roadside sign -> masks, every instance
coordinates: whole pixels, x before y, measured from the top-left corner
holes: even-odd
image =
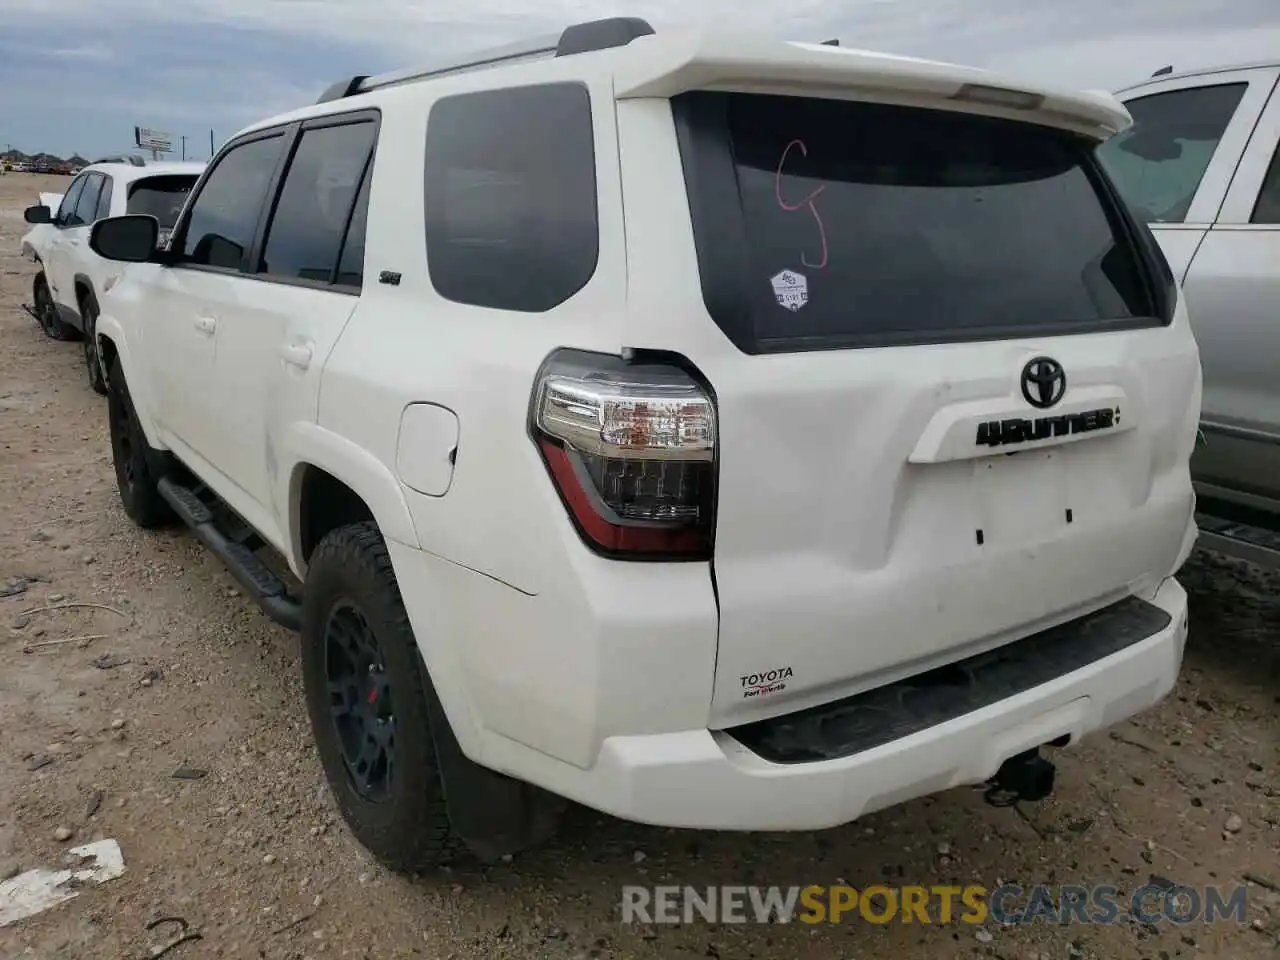
[[[167,153],[172,151],[173,138],[170,134],[163,132],[135,126],[135,142],[138,147],[151,150],[155,152]]]

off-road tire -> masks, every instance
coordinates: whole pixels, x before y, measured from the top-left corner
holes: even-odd
[[[50,339],[65,341],[74,339],[77,333],[75,328],[65,323],[60,317],[43,269],[36,277],[33,283],[33,294],[34,306],[42,330]]]
[[[318,753],[341,814],[353,834],[382,864],[401,873],[426,872],[449,857],[454,845],[431,725],[429,698],[436,696],[422,663],[384,541],[374,522],[361,522],[336,529],[322,539],[308,562],[301,622],[301,655],[305,695]],[[356,610],[375,642],[393,711],[394,741],[393,774],[384,799],[372,801],[360,791],[344,757],[342,739],[332,709],[329,631],[335,613]]]
[[[96,300],[92,293],[86,293],[81,297],[80,308],[83,326],[83,349],[89,385],[94,392],[104,396],[108,393],[99,352],[96,327],[98,312]]]
[[[141,528],[162,527],[175,519],[172,509],[159,493],[158,482],[164,474],[166,455],[151,448],[138,420],[118,358],[112,358],[107,376],[109,427],[114,466],[121,501],[127,516]]]

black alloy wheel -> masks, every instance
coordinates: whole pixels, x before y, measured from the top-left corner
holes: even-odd
[[[57,309],[47,282],[42,275],[37,279],[34,292],[35,310],[40,326],[47,337],[56,338],[56,330],[59,319],[57,315]]]
[[[394,789],[396,773],[396,726],[391,685],[376,637],[361,612],[348,601],[340,601],[330,611],[324,630],[324,642],[330,718],[353,789],[365,800],[375,804],[385,801]]]
[[[117,356],[111,360],[107,376],[108,394],[107,399],[109,429],[114,468],[121,501],[126,513],[134,523],[144,528],[160,527],[173,519],[173,512],[158,490],[158,480],[168,468],[167,455],[151,449],[138,419]]]
[[[98,313],[96,302],[91,295],[86,295],[82,301],[81,312],[83,323],[83,350],[89,383],[92,390],[101,395],[106,395],[107,388],[100,357],[96,331],[96,324]]]

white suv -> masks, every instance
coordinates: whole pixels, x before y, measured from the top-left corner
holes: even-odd
[[[41,203],[25,210],[25,220],[34,226],[22,239],[22,253],[41,267],[33,282],[33,302],[45,334],[57,340],[82,338],[90,387],[105,394],[105,382],[94,335],[99,299],[120,274],[119,267],[94,254],[86,243],[92,223],[102,218],[127,214],[155,216],[160,226],[159,243],[163,243],[188,194],[206,165],[199,162],[172,162],[139,166],[127,163],[101,163],[85,167],[62,195],[40,194]]]
[[[321,759],[348,825],[385,863],[408,870],[433,861],[451,830],[484,856],[508,853],[546,834],[562,798],[652,825],[758,830],[818,829],[952,785],[992,782],[992,801],[1043,796],[1053,770],[1038,748],[1068,743],[1157,703],[1176,683],[1187,630],[1186,596],[1173,576],[1196,539],[1188,468],[1200,403],[1199,359],[1177,285],[1149,232],[1128,213],[1095,158],[1095,146],[1130,121],[1113,98],[1023,85],[967,68],[813,44],[691,31],[656,35],[640,20],[618,19],[573,26],[556,38],[425,69],[340,83],[316,104],[252,126],[224,145],[190,199],[167,251],[154,253],[155,222],[133,216],[98,223],[91,242],[103,255],[138,263],[111,292],[100,321],[119,489],[128,514],[145,527],[181,516],[277,621],[300,629],[306,696]],[[263,546],[281,554],[298,583],[286,585],[259,557]]]

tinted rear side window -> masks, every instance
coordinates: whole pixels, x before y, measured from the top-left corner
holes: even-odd
[[[436,102],[429,115],[425,164],[425,215],[427,252],[431,281],[442,297],[460,303],[515,311],[540,312],[556,307],[582,288],[593,275],[599,255],[593,130],[588,89],[577,83],[559,83],[455,95]]]
[[[171,229],[175,224],[188,195],[198,179],[193,175],[169,175],[151,177],[135,181],[129,185],[126,213],[148,215],[156,217],[162,229]]]
[[[1133,230],[1092,157],[1094,143],[1047,127],[945,111],[820,99],[697,92],[674,100],[707,307],[738,347],[753,352],[1001,338],[1098,330],[1157,323],[1155,294]]]
[[[104,180],[95,213],[95,219],[103,219],[109,215],[110,208],[113,191],[113,178],[107,175]]]
[[[269,229],[258,271],[273,277],[329,283],[333,280],[347,226],[374,143],[377,126],[372,120],[304,129],[291,160]]]
[[[1251,219],[1252,224],[1280,224],[1280,145],[1277,145],[1254,208]]]
[[[340,259],[335,284],[358,288],[362,288],[370,189],[372,177],[372,166],[368,166],[365,171],[361,185],[350,220]]]

